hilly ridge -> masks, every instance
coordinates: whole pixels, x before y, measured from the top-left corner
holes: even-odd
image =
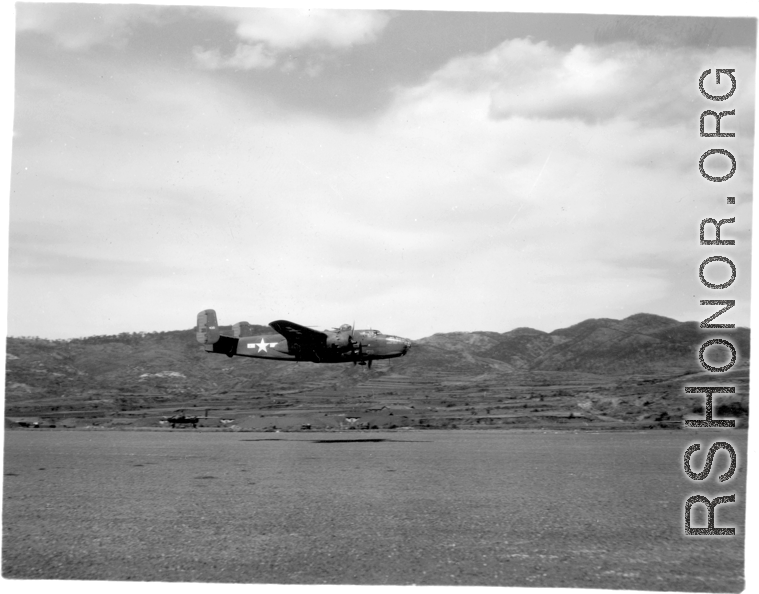
[[[404,358],[376,362],[372,370],[346,365],[281,362],[208,354],[196,343],[194,330],[97,336],[65,341],[11,337],[7,339],[6,416],[63,419],[143,420],[149,426],[172,411],[212,409],[214,414],[246,418],[250,428],[266,428],[271,411],[280,411],[280,428],[290,415],[296,425],[322,422],[341,427],[346,416],[372,418],[367,426],[542,426],[560,424],[568,426],[659,426],[673,424],[698,408],[698,399],[682,396],[684,382],[731,382],[739,387],[736,396],[719,401],[745,417],[748,406],[749,329],[701,330],[697,322],[683,322],[649,314],[637,314],[621,320],[591,319],[549,333],[523,327],[502,333],[484,331],[441,333],[415,341],[409,354]],[[699,346],[711,336],[730,339],[739,354],[735,366],[726,374],[706,374],[696,358]],[[729,361],[729,351],[718,345],[707,352],[707,361],[718,366]],[[396,409],[404,411],[405,425],[390,413]],[[253,326],[258,331],[269,331],[267,326]]]
[[[454,351],[466,351],[477,356],[504,362],[512,369],[554,371],[580,370],[603,374],[638,373],[652,373],[673,368],[695,371],[701,370],[696,354],[700,346],[707,337],[728,336],[744,360],[748,360],[750,331],[746,328],[740,328],[727,332],[723,330],[701,330],[697,322],[681,322],[668,318],[647,314],[637,314],[621,320],[604,318],[586,320],[570,327],[548,333],[528,328],[520,328],[501,334],[486,332],[435,334],[416,343]],[[721,365],[730,360],[725,349],[713,362]]]

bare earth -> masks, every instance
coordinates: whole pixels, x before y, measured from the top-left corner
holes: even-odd
[[[5,431],[3,574],[5,578],[328,584],[419,584],[618,588],[644,590],[740,591],[743,587],[743,551],[746,431],[553,432],[531,431],[423,431],[312,433],[224,433],[187,430],[170,431]],[[716,526],[737,526],[736,537],[684,537],[683,504],[688,496],[702,493],[710,498],[737,492],[739,502],[718,506]],[[727,468],[727,454],[718,453],[710,477],[700,484],[688,479],[682,469],[682,454],[691,443],[703,444],[692,465],[698,471],[703,464],[703,453],[717,440],[729,440],[739,453],[737,473],[724,485],[715,478]],[[705,526],[705,513],[696,505],[693,525]]]

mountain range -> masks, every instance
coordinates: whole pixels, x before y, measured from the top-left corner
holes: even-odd
[[[750,337],[749,328],[702,330],[697,322],[685,322],[650,314],[637,314],[621,320],[591,319],[549,333],[525,327],[502,333],[486,331],[440,333],[415,341],[407,357],[376,362],[371,370],[349,365],[281,362],[208,354],[196,342],[194,329],[165,332],[135,333],[56,341],[27,337],[7,339],[6,391],[6,416],[145,415],[180,409],[208,407],[239,411],[250,406],[296,408],[316,406],[354,408],[370,403],[410,407],[425,403],[430,409],[443,406],[452,413],[467,404],[467,412],[509,407],[527,397],[541,403],[535,411],[526,405],[533,420],[552,410],[578,420],[593,414],[608,419],[637,419],[650,413],[655,402],[656,416],[677,419],[696,407],[695,400],[681,395],[683,382],[737,382],[741,387],[735,397],[724,401],[746,412]],[[704,340],[718,337],[731,341],[738,354],[735,366],[725,374],[705,373],[696,356]],[[717,345],[706,352],[707,361],[716,367],[730,361],[727,349]],[[254,332],[271,332],[269,326],[254,326]],[[609,408],[618,408],[621,415],[608,415]],[[231,326],[221,329],[231,334]]]
[[[722,337],[731,341],[744,361],[748,361],[750,331],[746,328],[726,330],[702,330],[697,322],[680,322],[670,318],[649,314],[636,314],[622,320],[604,318],[586,320],[575,325],[548,333],[528,328],[519,328],[505,333],[483,332],[437,334],[420,340],[418,344],[505,363],[514,370],[571,371],[585,371],[602,374],[659,373],[675,368],[690,371],[701,370],[697,357],[698,348],[707,338]],[[721,365],[729,361],[726,348],[722,357],[713,362]]]

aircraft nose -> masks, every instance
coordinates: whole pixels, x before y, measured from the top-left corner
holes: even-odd
[[[403,351],[404,355],[410,350],[412,343],[413,342],[409,339],[404,339],[406,338],[403,339],[404,343],[404,347]]]

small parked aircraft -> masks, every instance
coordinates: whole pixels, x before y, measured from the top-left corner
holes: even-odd
[[[209,309],[200,312],[197,317],[197,340],[209,352],[225,354],[230,357],[241,356],[288,361],[308,361],[320,363],[335,363],[350,362],[371,367],[373,361],[404,356],[410,350],[411,340],[395,336],[382,334],[379,330],[354,330],[351,325],[345,324],[338,328],[320,331],[284,320],[277,320],[269,324],[276,333],[252,336],[249,322],[239,322],[233,326],[233,337],[221,335],[215,310]]]
[[[191,424],[193,428],[196,428],[199,421],[199,416],[186,416],[182,411],[181,413],[168,417],[164,418],[165,422],[170,424],[173,429],[177,425],[189,425]]]
[[[168,417],[164,416],[162,421],[159,421],[161,425],[170,424],[173,429],[177,426],[190,425],[195,429],[198,425],[201,417],[197,414],[186,415],[184,410],[176,410],[174,415]],[[207,408],[205,410],[205,415],[203,418],[207,421],[209,418],[208,414],[211,409]]]

